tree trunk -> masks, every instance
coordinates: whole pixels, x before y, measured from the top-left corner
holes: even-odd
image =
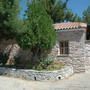
[[[13,43],[8,53],[8,57],[9,55],[6,65],[13,65],[12,61],[13,62],[12,58],[10,58],[10,54],[13,48]]]
[[[39,48],[33,48],[32,51],[31,63],[32,65],[30,66],[35,67],[40,63],[40,57],[39,53],[40,55]]]

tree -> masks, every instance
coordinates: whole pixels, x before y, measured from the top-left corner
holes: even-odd
[[[47,55],[52,48],[55,43],[55,36],[56,38],[54,27],[53,29],[52,21],[48,14],[46,12],[43,6],[39,0],[33,0],[31,1],[33,2],[29,3],[27,12],[26,16],[27,14],[27,20],[25,21],[24,32],[20,34],[18,38],[17,39],[19,45],[24,49],[30,49],[31,53],[32,51],[32,56],[31,61],[33,67],[34,64],[34,66],[40,63],[40,60],[44,60]]]
[[[64,2],[61,0],[41,0],[45,8],[47,13],[49,14],[47,15],[50,15],[54,23],[68,21],[73,21],[71,22],[77,21],[81,21],[80,17],[72,12],[71,10],[67,8],[67,4],[69,0],[65,0],[65,2]]]
[[[19,29],[21,29],[21,24],[22,26],[21,22],[18,17],[19,13],[19,4],[18,0],[0,0],[0,40],[4,39],[8,40],[6,39],[15,39],[17,35]],[[0,56],[2,59],[2,63],[5,64],[7,64],[5,63],[10,61],[9,56],[10,53],[7,54],[7,53],[2,52],[2,55]],[[11,63],[8,64],[11,65]],[[12,45],[13,47],[13,42]]]
[[[89,24],[90,24],[90,6],[88,6],[88,7],[83,13],[83,21]]]
[[[19,4],[18,0],[0,0],[0,39],[3,38],[10,38],[15,37],[15,33],[16,31],[19,27],[19,21],[18,17],[19,11]]]
[[[77,22],[81,22],[82,20],[78,15],[73,13],[72,11],[68,9],[66,15],[66,20],[65,18],[66,21]]]
[[[46,11],[51,17],[54,23],[57,22],[63,22],[65,18],[66,11],[66,7],[68,0],[65,1],[67,2],[62,2],[62,0],[42,0],[43,4],[45,7]]]

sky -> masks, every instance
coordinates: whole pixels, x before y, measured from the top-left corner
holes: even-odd
[[[28,0],[21,0],[20,5],[21,8],[20,17],[23,18],[24,12],[26,9],[27,11],[27,5],[26,1]]]
[[[87,9],[88,6],[90,6],[90,0],[69,0],[68,5],[67,5],[69,9],[71,9],[73,12],[74,13],[80,16],[81,18],[82,16],[82,14],[85,9]],[[22,9],[20,13],[20,17],[23,18],[24,11],[27,9],[26,5],[26,1],[28,0],[21,0],[20,5]]]
[[[75,13],[78,14],[81,18],[82,16],[83,11],[87,9],[88,6],[90,6],[90,0],[69,0],[68,4],[68,8],[72,10],[74,14]]]

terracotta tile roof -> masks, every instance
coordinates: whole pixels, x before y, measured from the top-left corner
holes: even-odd
[[[64,23],[58,23],[54,24],[54,28],[57,30],[61,30],[72,29],[85,28],[87,27],[87,24],[86,23],[74,22],[68,22]]]

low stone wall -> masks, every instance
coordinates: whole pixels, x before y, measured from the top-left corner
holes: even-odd
[[[11,76],[11,77],[20,78],[28,80],[58,80],[66,78],[73,74],[73,70],[72,66],[66,66],[60,70],[52,71],[42,71],[30,70],[20,69],[16,69],[12,68],[14,69],[8,68],[4,68],[0,67],[0,75]]]

